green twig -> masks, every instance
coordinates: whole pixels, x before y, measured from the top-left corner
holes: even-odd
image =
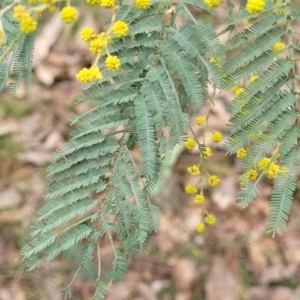
[[[5,14],[12,8],[17,4],[20,3],[20,0],[16,0],[14,1],[5,7],[1,10],[0,11],[0,20],[4,15]]]
[[[14,46],[16,45],[23,35],[23,33],[20,33],[17,37],[6,49],[0,57],[0,63],[4,60],[6,56],[10,53]]]

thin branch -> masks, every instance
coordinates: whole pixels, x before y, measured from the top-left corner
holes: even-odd
[[[97,241],[97,247],[98,263],[98,277],[100,280],[101,272],[101,256],[99,243]]]
[[[18,0],[16,0],[14,1],[5,7],[1,10],[0,11],[0,20],[4,15],[5,14],[12,8],[17,4],[18,4],[22,1]]]
[[[20,33],[16,38],[6,49],[3,53],[0,58],[0,63],[2,62],[11,51],[13,48],[19,41],[24,34],[22,33]]]
[[[81,265],[80,265],[77,270],[71,281],[68,286],[62,289],[62,291],[66,291],[67,290],[71,287],[78,275],[82,267]]]

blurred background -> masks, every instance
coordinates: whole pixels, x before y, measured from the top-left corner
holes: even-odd
[[[300,300],[300,191],[296,192],[289,223],[283,236],[273,238],[266,233],[266,219],[272,187],[272,181],[264,180],[259,184],[260,196],[244,211],[235,203],[238,187],[236,176],[242,173],[239,160],[232,156],[226,156],[222,148],[208,143],[215,155],[207,161],[207,170],[220,176],[221,182],[217,188],[205,188],[208,210],[217,216],[217,224],[209,227],[203,234],[196,234],[195,229],[200,217],[200,208],[193,203],[193,199],[184,193],[184,186],[196,179],[186,173],[187,167],[198,162],[199,153],[178,148],[173,163],[164,167],[163,183],[152,193],[153,203],[161,208],[161,221],[159,233],[150,235],[149,252],[134,256],[125,280],[116,284],[109,290],[106,299],[113,300]],[[86,44],[80,41],[78,31],[86,26],[101,30],[105,21],[110,15],[109,11],[96,10],[85,7],[81,9],[79,22],[66,27],[61,21],[58,13],[46,16],[39,30],[34,56],[34,80],[31,86],[21,86],[16,95],[5,93],[0,97],[0,300],[63,300],[60,289],[68,285],[78,266],[77,254],[81,251],[79,246],[72,248],[52,262],[31,273],[26,273],[19,250],[30,240],[30,226],[37,210],[43,203],[43,191],[47,184],[46,169],[51,159],[52,152],[66,142],[72,129],[69,125],[70,113],[81,114],[90,108],[85,102],[75,105],[75,98],[81,87],[74,77],[78,70],[89,65],[93,58]],[[224,107],[233,98],[232,94],[223,92],[215,97],[209,124],[213,130],[219,130],[228,138],[228,115]],[[74,284],[72,299],[89,299],[94,293],[93,280],[96,276],[96,261],[93,269],[82,272]],[[111,257],[109,242],[104,239],[101,244],[103,273],[109,272]],[[225,6],[218,7],[218,18],[212,21],[217,29],[221,30],[221,22],[226,14]],[[200,11],[194,11],[199,18],[210,18]],[[193,118],[190,124],[198,134],[199,129]],[[227,39],[226,34],[220,38]]]

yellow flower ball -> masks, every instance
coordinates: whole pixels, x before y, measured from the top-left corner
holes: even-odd
[[[270,166],[267,171],[267,177],[271,179],[274,179],[277,175],[279,171],[279,165],[275,164],[277,163],[272,162],[270,165]]]
[[[22,5],[17,5],[16,7],[15,5],[13,12],[13,16],[17,21],[21,21],[23,17],[29,17],[29,14],[26,7]]]
[[[191,194],[189,195],[195,194],[197,193],[197,189],[192,185],[190,184],[186,186],[185,189],[186,194]]]
[[[266,1],[264,0],[248,0],[246,6],[246,11],[250,14],[256,14],[261,12],[265,9]]]
[[[150,0],[136,0],[136,7],[140,9],[147,9],[150,5]]]
[[[89,49],[92,53],[97,54],[102,53],[106,47],[107,45],[107,44],[104,39],[104,38],[100,36],[90,42],[90,46]]]
[[[237,90],[241,88],[238,86],[234,86],[229,90],[235,95]]]
[[[48,9],[49,12],[52,13],[56,12],[57,9],[55,5],[50,5]]]
[[[216,217],[214,215],[210,214],[205,217],[205,222],[210,225],[211,225],[215,224],[216,220]]]
[[[220,182],[220,178],[219,180],[218,176],[214,175],[210,175],[212,176],[209,176],[208,181],[209,185],[212,186],[218,186]]]
[[[205,119],[205,116],[200,116],[196,118],[196,121],[197,125],[202,125],[205,121],[206,117]]]
[[[114,23],[112,30],[114,34],[118,37],[122,37],[126,36],[129,30],[129,27],[127,23],[123,21],[118,21]]]
[[[102,1],[103,0],[86,0],[86,3],[91,6],[100,5]]]
[[[235,95],[238,96],[244,91],[244,88],[240,88],[236,90]]]
[[[70,6],[65,6],[61,11],[60,13],[62,21],[67,24],[71,23],[77,19],[78,13],[77,15],[77,11],[74,7]]]
[[[212,151],[211,151],[210,147],[206,147],[204,151],[203,150],[204,158],[205,159],[207,159],[213,155]]]
[[[104,40],[105,44],[105,48],[106,47],[111,44],[112,39],[110,35],[106,35],[108,34],[106,32],[102,32],[97,36],[100,37]]]
[[[241,148],[237,150],[236,154],[237,158],[242,159],[244,159],[247,155],[247,150],[243,148]]]
[[[217,7],[221,4],[222,0],[204,0],[205,4],[209,7],[212,8]]]
[[[112,37],[109,35],[107,36],[106,37],[106,41],[107,45],[110,45],[112,41]]]
[[[194,203],[198,205],[202,205],[204,203],[205,199],[204,195],[202,194],[197,194],[194,199]]]
[[[77,80],[81,81],[83,83],[87,83],[93,81],[97,79],[101,79],[103,77],[99,69],[99,68],[94,66],[89,69],[85,68],[79,71],[76,75]]]
[[[253,82],[257,80],[258,78],[259,80],[259,76],[257,75],[253,75],[252,77],[251,75],[250,82]]]
[[[218,143],[222,141],[223,137],[222,133],[220,132],[214,132],[212,136],[212,141],[216,143]]]
[[[280,42],[276,43],[273,47],[273,51],[275,52],[279,52],[285,48],[285,44],[283,42]]]
[[[239,182],[241,186],[245,186],[247,184],[247,180],[244,178],[242,178]]]
[[[118,57],[117,56],[113,56],[111,55],[107,57],[105,61],[105,64],[107,68],[108,69],[112,71],[115,71],[119,69],[121,64],[121,63]]]
[[[85,28],[81,30],[80,35],[81,39],[86,42],[90,42],[95,36],[94,30],[91,28]]]
[[[36,31],[37,27],[37,22],[32,18],[28,16],[26,16],[22,18],[20,24],[20,30],[25,34],[30,34]]]
[[[218,62],[213,56],[212,58],[211,56],[210,61],[214,66],[219,67],[220,67],[220,63],[218,63]]]
[[[205,231],[205,224],[201,223],[199,223],[196,227],[196,231],[199,233],[201,233]]]
[[[101,2],[101,6],[106,8],[110,9],[115,7],[115,1],[113,0],[102,0]]]
[[[263,170],[267,167],[270,162],[270,158],[264,157],[263,157],[258,164],[258,168],[261,170]]]
[[[189,150],[192,150],[196,145],[196,141],[193,139],[189,138],[185,141],[184,145],[185,143],[185,148]]]
[[[194,165],[192,166],[187,168],[188,173],[192,175],[196,175],[200,174],[200,170],[198,166]]]
[[[6,36],[4,31],[0,29],[0,47],[6,43]]]
[[[257,171],[254,169],[250,169],[247,173],[247,175],[246,175],[248,179],[252,181],[256,180],[256,179],[258,175]]]

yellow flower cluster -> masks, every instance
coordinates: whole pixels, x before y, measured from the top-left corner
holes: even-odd
[[[150,0],[136,0],[136,7],[140,9],[147,9],[150,5]]]
[[[221,140],[222,142],[223,136],[221,132],[214,132],[212,136],[212,141],[216,143],[219,143]]]
[[[237,158],[242,159],[244,159],[247,155],[247,150],[243,148],[241,148],[237,150],[236,154]]]
[[[216,217],[214,215],[210,214],[205,217],[205,222],[210,225],[211,225],[215,224],[216,220]]]
[[[196,118],[196,121],[197,125],[202,125],[205,121],[205,116],[200,116]]]
[[[241,87],[237,86],[234,86],[230,89],[233,94],[236,94],[236,91]]]
[[[267,171],[267,177],[271,179],[274,179],[277,175],[279,171],[279,165],[275,164],[277,163],[272,162],[270,165],[270,166]]]
[[[54,5],[50,5],[48,9],[48,10],[50,13],[54,13],[56,10],[56,6]]]
[[[194,165],[192,166],[187,168],[188,173],[192,175],[198,175],[200,174],[200,170],[198,166]]]
[[[1,28],[0,30],[0,47],[6,43],[6,38],[5,33]]]
[[[270,162],[270,158],[264,157],[263,157],[258,164],[258,168],[261,170],[263,170],[267,167]]]
[[[208,182],[210,186],[218,186],[220,182],[220,181],[219,177],[215,175],[211,175],[210,177],[209,175]]]
[[[241,186],[245,186],[247,183],[247,179],[246,178],[242,178],[242,180],[241,178],[239,182]]]
[[[101,6],[105,7],[106,8],[110,9],[115,7],[115,1],[113,0],[101,0]]]
[[[112,37],[111,36],[106,34],[105,32],[101,32],[100,36],[104,38],[106,42],[107,45],[110,45],[112,40]]]
[[[82,40],[90,43],[89,48],[90,51],[95,54],[101,54],[107,47],[111,42],[111,36],[107,35],[104,31],[99,34],[96,34],[93,29],[89,28],[85,28],[81,30],[80,35]],[[97,79],[101,79],[102,75],[97,67],[94,66],[90,69],[83,69],[76,75],[77,79],[84,83],[86,83]],[[119,69],[121,64],[119,58],[116,56],[109,55],[106,59],[105,64],[106,62],[106,67],[110,70],[115,71]]]
[[[194,139],[188,138],[185,142],[184,144],[186,149],[191,150],[196,146],[196,141]]]
[[[17,21],[21,21],[23,17],[25,17],[29,16],[29,14],[25,6],[21,5],[17,5],[16,7],[15,5],[13,12],[13,16]]]
[[[127,35],[129,28],[128,24],[126,22],[122,21],[118,20],[120,21],[115,22],[112,28],[113,33],[118,37],[123,37]]]
[[[285,48],[285,44],[283,42],[279,42],[277,43],[273,46],[273,50],[274,52],[278,52],[284,49]]]
[[[82,40],[86,42],[89,42],[95,38],[95,34],[93,29],[89,28],[85,28],[81,30],[80,35]]]
[[[252,181],[256,180],[256,179],[258,175],[257,171],[254,169],[250,169],[247,173],[247,175],[246,175],[248,179]]]
[[[259,76],[258,75],[254,75],[250,78],[250,82],[254,82],[255,80],[259,79]]]
[[[88,28],[83,28],[80,34],[82,40],[86,42],[90,42],[89,50],[93,53],[96,54],[102,53],[107,47],[111,42],[111,36],[106,36],[106,33],[104,32],[100,33],[102,34],[96,35],[93,30],[94,29]]]
[[[208,225],[212,225],[215,224],[216,220],[216,217],[214,215],[210,214],[209,214],[205,217],[205,221]],[[198,223],[196,227],[196,231],[199,233],[201,233],[205,231],[206,227],[204,223]]]
[[[213,57],[212,58],[211,56],[210,61],[214,66],[219,67],[220,67],[220,63]]]
[[[36,31],[37,27],[37,21],[31,17],[30,18],[29,13],[24,5],[17,5],[16,7],[15,5],[13,12],[13,16],[16,20],[20,22],[20,29],[22,33],[26,34],[30,34]]]
[[[245,89],[241,87],[237,86],[235,86],[230,89],[232,93],[236,96],[239,96]]]
[[[197,192],[197,190],[193,185],[189,184],[185,187],[185,190],[186,194],[190,194],[190,195],[198,193]]]
[[[235,91],[235,95],[238,96],[244,91],[244,88],[239,88]]]
[[[106,39],[101,36],[98,37],[90,42],[90,46],[89,49],[92,53],[96,54],[101,53],[103,52],[107,45],[106,41],[104,40]]]
[[[205,159],[207,159],[213,155],[212,151],[211,151],[210,147],[206,147],[204,151],[203,150],[204,158]]]
[[[108,69],[112,71],[115,71],[119,69],[121,64],[121,63],[118,57],[116,56],[109,55],[106,59],[105,62],[105,64],[107,68]]]
[[[83,83],[87,83],[93,81],[97,79],[101,79],[102,77],[102,75],[98,67],[94,66],[89,69],[85,68],[79,71],[76,75],[77,80],[81,81]]]
[[[98,55],[95,59],[94,65],[90,68],[84,68],[76,74],[76,78],[83,83],[87,83],[97,79],[101,79],[102,75],[97,65],[100,58],[100,54],[105,50],[107,50],[107,57],[105,61],[106,68],[110,70],[115,71],[119,69],[121,65],[120,59],[116,56],[110,54],[107,48],[113,38],[104,32],[100,34],[96,34],[92,28],[83,28],[80,34],[81,39],[89,44],[89,50],[93,53]],[[20,28],[23,33],[29,34],[35,31],[37,27],[37,22],[34,15],[33,19],[28,12],[35,11],[37,15],[47,9],[51,10],[55,10],[55,5],[57,1],[51,0],[26,0],[28,4],[43,3],[43,5],[27,10],[25,6],[21,5],[16,5],[14,8],[13,15],[16,20],[20,22]],[[74,22],[78,17],[78,13],[76,9],[67,2],[67,5],[60,10],[60,15],[63,22],[67,24]],[[113,32],[116,37],[123,37],[127,35],[129,30],[129,25],[125,22],[120,20],[114,23],[114,17],[112,20],[112,25],[109,27],[108,32]],[[115,0],[86,0],[86,3],[90,5],[101,5],[106,8],[115,8]],[[147,8],[150,4],[150,0],[137,0],[138,4],[141,8]]]
[[[22,18],[20,22],[20,30],[25,34],[30,34],[36,31],[37,27],[37,22],[32,18],[28,16],[26,16]]]
[[[246,6],[246,11],[250,14],[256,14],[262,12],[265,8],[266,1],[264,0],[248,0]]]
[[[209,7],[212,8],[217,7],[221,4],[222,0],[204,0],[205,4]]]
[[[77,11],[74,7],[70,6],[66,6],[61,10],[60,14],[62,21],[67,24],[71,23],[77,19],[78,13],[77,15]]]
[[[199,223],[196,227],[196,231],[199,233],[201,233],[205,231],[205,224],[201,223]]]
[[[271,159],[272,158],[264,157],[259,161],[258,165],[258,169],[262,171],[266,170],[267,168],[266,174],[269,179],[275,179],[279,172],[284,172],[277,163],[273,162],[270,163]],[[242,185],[246,185],[250,179],[250,181],[254,181],[256,180],[258,176],[258,172],[254,169],[249,169],[246,174],[244,174],[240,180],[240,184]]]
[[[208,123],[208,118],[210,111],[210,107],[207,107],[207,111],[202,115],[196,117],[196,124],[200,126],[205,124],[205,128],[203,128],[202,134],[198,142],[198,138],[193,139],[188,137],[184,144],[186,149],[191,150],[198,144],[200,149],[200,161],[198,165],[189,166],[187,169],[188,173],[192,175],[199,175],[200,173],[199,179],[195,185],[188,184],[185,188],[185,193],[191,195],[195,195],[193,200],[194,204],[199,205],[201,213],[201,223],[197,224],[195,230],[200,233],[204,232],[206,228],[206,224],[213,225],[216,221],[216,217],[208,213],[205,203],[205,198],[203,190],[204,190],[202,173],[208,174],[208,178],[207,181],[210,186],[215,187],[220,184],[220,178],[216,175],[210,175],[205,166],[205,160],[209,158],[213,155],[211,148],[207,146],[204,146],[206,137],[207,130],[211,130]],[[218,131],[213,131],[211,138],[213,142],[218,143],[223,140],[223,134]],[[220,4],[222,0],[204,0],[212,7]],[[210,63],[218,67],[220,65],[217,60],[211,56]],[[191,128],[192,133],[196,138],[196,135]],[[245,90],[242,88],[237,86],[237,89]],[[202,143],[204,144],[202,147]]]
[[[114,8],[115,6],[115,0],[86,0],[87,4],[91,6],[100,5],[103,7],[110,9]]]
[[[202,194],[197,194],[194,199],[194,203],[198,205],[202,205],[204,203],[205,199],[204,195]]]
[[[99,5],[101,4],[102,0],[86,0],[87,4],[92,6]]]

